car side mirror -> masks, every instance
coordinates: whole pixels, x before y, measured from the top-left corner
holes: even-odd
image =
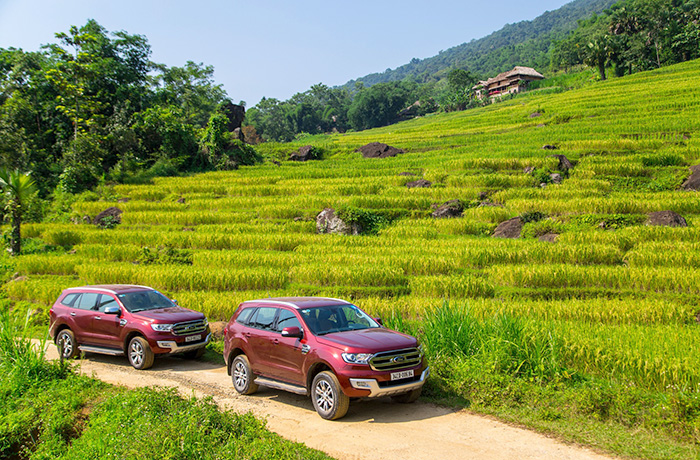
[[[377,317],[373,318],[380,326],[383,326],[383,321],[380,317]]]
[[[171,300],[175,305],[179,305],[178,301],[175,299],[171,299]]]
[[[106,306],[103,313],[109,315],[115,315],[119,316],[121,314],[121,310],[120,307],[116,306]]]
[[[295,326],[290,326],[292,327],[286,327],[281,331],[281,335],[284,337],[288,337],[299,338],[303,337],[303,333],[301,329],[300,328]]]

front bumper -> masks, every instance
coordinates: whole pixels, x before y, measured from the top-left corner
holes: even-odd
[[[170,354],[182,353],[190,351],[204,347],[208,344],[211,338],[211,333],[209,333],[204,341],[189,345],[181,345],[176,342],[171,340],[157,341],[157,347],[164,349],[168,349]]]
[[[418,380],[408,383],[392,386],[380,387],[376,379],[368,379],[350,378],[349,381],[352,387],[357,390],[369,390],[371,394],[364,396],[374,398],[374,397],[391,396],[409,392],[422,387],[430,373],[429,367],[426,367]]]

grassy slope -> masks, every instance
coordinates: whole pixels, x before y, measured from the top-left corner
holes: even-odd
[[[529,330],[542,330],[558,337],[559,363],[568,370],[518,378],[489,376],[489,360],[467,359],[460,350],[443,356],[434,348],[436,374],[429,394],[446,399],[624,455],[648,458],[685,458],[698,455],[700,358],[697,353],[696,300],[700,284],[699,236],[700,201],[696,193],[677,190],[692,165],[700,163],[700,88],[696,87],[700,62],[696,61],[553,95],[531,95],[468,112],[436,115],[372,131],[311,138],[292,145],[267,144],[259,148],[269,157],[283,158],[304,142],[325,148],[327,160],[305,163],[284,162],[184,178],[159,178],[154,186],[119,186],[114,189],[127,203],[83,202],[75,205],[76,214],[94,215],[111,204],[124,209],[122,226],[110,231],[86,225],[26,224],[24,235],[50,242],[77,240],[73,253],[26,255],[5,264],[28,278],[4,285],[9,298],[48,305],[64,287],[82,283],[118,282],[148,284],[168,292],[184,305],[204,310],[212,319],[227,319],[240,301],[261,296],[307,294],[342,296],[410,331],[441,308],[444,297],[454,306],[467,305],[475,321],[489,321],[497,312],[519,320]],[[395,220],[376,236],[316,235],[313,219],[323,207],[371,209]],[[191,250],[193,265],[133,265],[143,247],[165,246]],[[484,192],[501,206],[470,207],[460,219],[431,219],[431,204],[458,198],[475,206]],[[488,237],[498,223],[518,215],[532,216],[537,211],[548,218],[525,225],[525,239],[503,240]],[[558,166],[543,144],[553,144],[576,165],[561,185],[535,186]],[[406,154],[388,160],[362,159],[353,149],[376,140],[406,149]],[[674,209],[687,219],[689,228],[663,228],[643,225],[648,212]],[[407,189],[404,184],[421,176],[433,182],[431,189]],[[552,230],[561,234],[556,244],[540,242],[534,236]],[[527,166],[536,166],[538,179],[522,172]],[[399,176],[408,170],[418,177]]]

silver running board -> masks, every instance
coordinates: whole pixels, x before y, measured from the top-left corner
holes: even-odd
[[[277,389],[301,395],[307,395],[308,393],[304,387],[286,383],[262,377],[257,377],[254,382],[259,385],[262,385],[270,388]]]
[[[104,354],[115,356],[123,356],[124,352],[120,350],[116,349],[106,348],[94,346],[81,345],[78,347],[80,351],[87,352],[95,353]]]

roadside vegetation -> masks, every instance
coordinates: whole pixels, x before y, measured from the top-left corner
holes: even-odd
[[[40,345],[30,343],[25,322],[18,324],[3,310],[0,317],[0,458],[19,459],[88,459],[103,458],[126,459],[195,459],[233,459],[237,458],[260,459],[278,458],[283,459],[325,459],[330,457],[299,444],[284,440],[266,429],[265,423],[248,414],[239,414],[220,410],[211,398],[180,397],[175,389],[147,388],[132,390],[115,387],[75,373],[70,363],[45,361]]]

